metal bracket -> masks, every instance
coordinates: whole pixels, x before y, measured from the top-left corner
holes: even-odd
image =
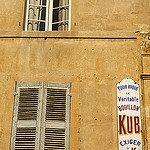
[[[14,92],[14,96],[18,95],[18,93],[16,92]]]
[[[69,93],[68,96],[72,97],[72,93]]]

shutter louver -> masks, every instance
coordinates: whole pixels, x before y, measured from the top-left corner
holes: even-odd
[[[62,89],[54,89],[48,88],[47,91],[47,95],[46,110],[46,120],[56,120],[65,121],[66,104],[66,90]]]
[[[50,128],[46,128],[45,133],[45,150],[61,149],[64,149],[65,147],[65,129]]]
[[[35,150],[35,142],[36,132],[36,128],[17,128],[16,137],[15,146],[15,150]]]
[[[18,122],[16,134],[15,148],[16,150],[29,149],[34,150],[35,148],[36,133],[36,129],[37,111],[38,105],[39,89],[37,88],[20,88],[19,100],[18,113]],[[28,122],[28,128],[26,127],[22,127],[22,126],[26,126],[23,124],[26,122]],[[32,119],[32,123],[31,121]],[[21,125],[20,127],[20,123]],[[36,127],[33,127],[34,126]]]
[[[45,86],[47,90],[44,97],[45,98],[44,102],[43,111],[43,127],[42,131],[43,135],[42,138],[43,144],[42,142],[43,148],[45,150],[56,150],[54,149],[63,150],[69,150],[69,128],[70,104],[70,98],[68,95],[70,91],[70,83],[51,83],[47,82],[45,85]]]
[[[40,120],[41,116],[41,112],[42,108],[41,109],[42,102],[41,104],[42,90],[42,83],[40,82],[16,82],[16,91],[14,108],[13,125],[12,133],[11,144],[10,150],[39,150],[39,145],[40,129],[40,125],[41,121]]]
[[[37,114],[38,100],[38,96],[39,92],[38,88],[21,88],[20,91],[19,105],[18,112],[18,120],[36,120],[37,118]]]

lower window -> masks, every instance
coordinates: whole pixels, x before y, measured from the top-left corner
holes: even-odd
[[[70,133],[69,129],[70,123],[70,107],[71,103],[70,101],[71,83],[62,83],[40,82],[16,82],[16,87],[14,107],[13,120],[11,140],[10,150],[47,150],[62,149],[69,150],[69,145]]]

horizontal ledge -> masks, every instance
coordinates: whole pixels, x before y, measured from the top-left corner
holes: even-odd
[[[45,39],[49,38],[53,38],[68,39],[130,39],[128,40],[132,39],[135,40],[138,38],[134,37],[87,37],[73,36],[39,36],[41,37],[37,36],[0,36],[0,38],[45,38]]]
[[[137,35],[133,32],[119,32],[115,31],[109,32],[110,31],[106,32],[102,31],[94,32],[90,31],[86,32],[76,31],[17,31],[11,31],[13,32],[7,31],[0,31],[0,38],[56,38],[73,39],[122,39],[137,40]]]
[[[144,80],[150,80],[150,74],[141,74],[141,76],[140,77]]]
[[[150,53],[143,53],[140,55],[150,55]]]

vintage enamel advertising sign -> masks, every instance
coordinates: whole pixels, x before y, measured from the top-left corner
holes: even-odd
[[[117,103],[118,121],[118,144],[119,150],[142,150],[141,125],[140,105],[139,89],[139,85],[132,80],[133,79],[125,78],[127,79],[123,79],[120,83],[117,84]]]

